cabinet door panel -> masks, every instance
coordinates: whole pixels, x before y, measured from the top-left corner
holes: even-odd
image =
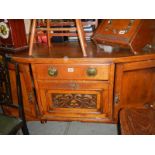
[[[57,82],[52,81],[44,82],[44,85],[42,85],[42,81],[38,81],[38,85],[40,90],[41,102],[42,105],[39,106],[43,108],[42,109],[43,117],[46,118],[50,119],[50,117],[55,117],[82,118],[95,118],[93,119],[100,118],[106,118],[110,117],[111,119],[111,110],[112,105],[109,104],[109,86],[108,82],[102,83],[104,82],[95,81],[91,82],[87,81],[77,81],[73,83],[76,87],[73,87],[71,82],[63,81],[60,82],[58,87],[54,86]],[[66,89],[65,91],[64,89],[64,85]],[[55,89],[52,89],[52,85],[53,87]],[[90,86],[91,87],[86,87],[86,86]],[[44,87],[47,86],[49,87]]]
[[[28,120],[32,120],[37,119],[37,104],[36,99],[34,94],[34,90],[32,81],[29,68],[29,65],[25,65],[21,64],[20,67],[20,74],[22,89],[23,100],[24,106],[24,110],[26,117]],[[16,84],[15,73],[14,66],[13,65],[9,65],[10,80],[11,84],[12,98],[14,103],[18,103],[17,91]],[[11,115],[16,115],[18,114],[17,110],[9,108],[5,109],[5,111]]]
[[[141,108],[145,108],[145,104],[149,104],[151,105],[154,101],[155,103],[155,61],[153,60],[148,60],[150,61],[132,62],[134,63],[119,64],[116,66],[116,70],[115,87],[115,96],[114,100],[115,104],[115,118],[117,118],[118,112],[120,108],[130,107]]]

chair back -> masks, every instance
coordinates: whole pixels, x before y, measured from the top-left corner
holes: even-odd
[[[16,62],[12,61],[12,60],[10,56],[4,53],[0,52],[0,104],[3,111],[5,113],[4,107],[5,109],[6,105],[7,107],[16,108],[18,109],[19,115],[20,118],[25,121],[24,109],[23,104],[22,92],[21,88],[21,84],[19,70],[19,64]],[[17,93],[18,99],[18,103],[14,103],[12,98],[13,97],[11,96],[15,94],[12,94],[11,88],[9,71],[8,66],[10,63],[14,65],[15,69],[16,82],[17,92],[13,92],[13,93]]]
[[[31,32],[30,39],[29,52],[29,56],[32,56],[33,46],[33,44],[35,39],[36,31],[39,39],[40,38],[42,38],[41,41],[46,42],[47,42],[49,48],[52,47],[51,42],[51,38],[54,37],[68,37],[72,40],[73,40],[78,37],[81,47],[84,58],[85,57],[87,56],[87,47],[86,38],[91,37],[92,35],[92,30],[88,29],[87,28],[87,32],[84,31],[84,27],[91,26],[95,27],[96,28],[98,24],[98,20],[92,21],[88,21],[82,22],[82,20],[80,19],[71,20],[67,21],[62,20],[52,20],[48,19],[44,20],[39,20],[33,19],[32,22]],[[43,36],[44,31],[47,37],[44,36],[44,40],[42,37],[40,37],[40,35]],[[72,39],[70,38],[71,36],[72,38]]]
[[[0,104],[13,104],[12,100],[11,91],[10,92],[11,88],[10,83],[9,72],[7,68],[8,68],[8,64],[6,59],[8,59],[5,55],[0,53]]]

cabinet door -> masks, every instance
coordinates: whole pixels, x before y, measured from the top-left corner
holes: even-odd
[[[147,60],[149,61],[144,61],[128,63],[120,64],[116,65],[115,87],[114,94],[115,114],[115,120],[117,120],[118,112],[120,109],[121,108],[131,107],[138,108],[143,108],[151,106],[153,106],[153,105],[155,101],[155,60]]]
[[[35,98],[33,85],[30,73],[29,65],[20,64],[20,73],[21,81],[22,91],[24,107],[24,110],[26,117],[27,120],[33,120],[37,118],[37,107],[36,98]],[[11,84],[12,98],[14,103],[18,103],[17,91],[16,84],[16,80],[14,66],[10,64],[9,66],[10,80]],[[16,109],[6,108],[5,110],[8,114],[13,115],[17,115],[18,113]]]
[[[57,81],[52,80],[54,81],[38,81],[38,89],[40,96],[41,101],[40,106],[43,116],[42,114],[42,119],[49,120],[70,120],[91,121],[102,121],[102,122],[107,120],[108,122],[111,118],[111,112],[112,106],[109,102],[109,84],[108,82],[94,81],[73,81],[75,80],[69,81]]]

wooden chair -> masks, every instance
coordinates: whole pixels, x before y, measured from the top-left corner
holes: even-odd
[[[3,113],[0,114],[0,135],[4,135],[15,134],[17,133],[19,129],[22,129],[23,134],[28,135],[29,133],[26,122],[24,112],[23,102],[22,98],[21,85],[20,80],[19,67],[18,63],[12,61],[11,58],[3,53],[0,53],[0,106],[2,110]],[[13,103],[12,96],[11,89],[9,73],[8,67],[8,63],[10,63],[14,65],[15,67],[16,81],[17,89],[18,103]],[[5,114],[5,109],[7,109],[8,108],[15,108],[18,110],[19,114],[19,118],[9,116]]]
[[[87,54],[86,50],[87,46],[85,36],[90,36],[93,34],[91,33],[85,33],[83,29],[83,25],[90,24],[95,26],[96,28],[98,24],[98,20],[97,20],[90,22],[83,22],[79,19],[75,19],[75,23],[73,22],[51,22],[51,20],[47,19],[45,23],[41,26],[43,27],[37,27],[37,23],[36,19],[33,19],[32,22],[31,32],[30,39],[29,53],[30,57],[32,55],[32,51],[34,40],[35,35],[36,31],[40,30],[45,31],[46,31],[47,35],[48,45],[50,47],[52,47],[51,42],[51,37],[56,36],[78,36],[80,43],[83,54],[83,56],[87,56]],[[66,26],[71,26],[69,25],[76,25],[73,27],[63,27]],[[52,30],[55,33],[51,33]],[[50,27],[53,26],[55,27]]]
[[[155,107],[155,104],[150,104],[152,105],[147,107],[149,108],[144,109],[126,108],[121,110],[119,116],[119,121],[118,128],[119,134],[126,135],[155,135],[155,109],[152,107]]]

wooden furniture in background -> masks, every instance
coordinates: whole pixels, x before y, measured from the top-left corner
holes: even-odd
[[[4,51],[5,50],[10,51],[17,52],[26,48],[28,48],[26,36],[24,21],[23,19],[11,19],[3,20],[5,19],[0,19],[0,49]]]
[[[20,128],[21,130],[22,128],[23,134],[28,134],[30,134],[29,133],[26,122],[23,103],[21,84],[20,80],[19,67],[18,63],[11,61],[10,57],[9,57],[3,53],[3,54],[0,55],[2,58],[2,60],[0,62],[0,105],[4,113],[2,114],[0,114],[0,134],[6,135],[11,134],[16,134]],[[8,67],[8,63],[12,63],[15,67],[15,73],[16,81],[15,79],[17,90],[18,102],[14,103],[12,99],[13,95],[15,95],[15,92],[11,93],[10,77]],[[11,117],[7,115],[6,115],[5,111],[8,107],[14,109],[18,109],[18,117],[20,118]]]
[[[80,19],[75,19],[76,27],[72,28],[73,27],[63,28],[65,27],[55,28],[51,28],[52,25],[53,27],[51,20],[47,19],[46,22],[46,24],[44,28],[41,27],[41,28],[36,27],[36,22],[37,22],[35,18],[32,22],[32,27],[31,31],[30,42],[29,55],[31,56],[32,54],[32,50],[34,41],[35,33],[38,30],[42,30],[47,32],[48,47],[50,48],[51,46],[51,37],[54,36],[78,36],[79,38],[80,44],[82,49],[83,55],[83,56],[87,56],[87,54],[86,50],[87,46],[85,38],[85,34],[84,32],[82,23]],[[63,23],[58,23],[63,26],[65,24]],[[60,31],[56,33],[54,33],[56,31]],[[68,33],[64,33],[64,31],[66,32]],[[52,34],[51,31],[53,31],[53,32]],[[64,23],[67,24],[69,23]]]
[[[120,126],[121,134],[126,135],[155,135],[155,110],[151,109],[153,108],[145,109],[139,109],[132,108],[128,109],[123,109],[120,113]]]
[[[65,37],[64,36],[68,38],[67,40],[72,41],[74,41],[78,39],[78,36],[76,23],[75,19],[51,19],[48,24],[51,29],[52,33],[51,34],[52,36],[50,37],[61,37],[64,39],[61,40],[66,40],[62,37]],[[85,38],[90,40],[92,36],[95,29],[97,28],[98,24],[98,20],[96,19],[82,19],[81,22],[82,25],[85,33]],[[37,30],[40,31],[44,32],[46,25],[46,20],[44,19],[38,19],[37,22]],[[40,33],[39,31],[38,33]]]
[[[103,21],[99,26],[96,31],[93,37],[93,41],[94,40],[96,44],[110,45],[114,45],[126,47],[130,48],[132,52],[136,53],[142,51],[140,50],[146,46],[147,46],[151,48],[152,41],[155,34],[155,20],[149,20],[127,19],[123,19],[117,20],[119,19],[111,20],[104,20]]]

